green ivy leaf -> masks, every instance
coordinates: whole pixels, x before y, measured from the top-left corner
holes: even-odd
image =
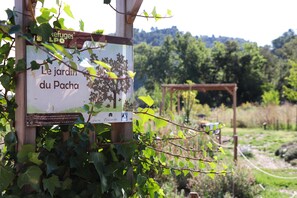
[[[91,75],[91,79],[94,80],[97,73],[97,72],[95,68],[91,66],[92,67],[88,67],[86,68],[90,75]]]
[[[80,31],[84,31],[84,21],[80,20],[79,23],[79,27]]]
[[[181,174],[182,172],[179,170],[174,170],[175,175],[177,176]]]
[[[49,151],[51,151],[54,146],[56,140],[53,138],[47,138],[45,141],[45,148]]]
[[[102,192],[105,192],[108,188],[107,178],[105,176],[105,171],[104,173],[105,167],[105,157],[102,153],[92,152],[90,155],[90,163],[93,163],[98,174],[100,178],[101,184],[101,188]]]
[[[143,15],[148,19],[149,18],[149,14],[145,11],[144,10]]]
[[[194,169],[195,167],[195,165],[190,161],[189,160],[188,166],[190,169]]]
[[[148,95],[149,96],[143,96],[137,97],[141,100],[150,107],[154,104],[154,100]]]
[[[134,78],[136,74],[137,73],[129,70],[128,72],[127,72],[129,77],[132,79],[134,79]]]
[[[64,54],[68,59],[72,59],[73,58],[71,54],[69,54],[67,50],[61,45],[53,43],[52,42],[53,47],[57,50]]]
[[[183,170],[182,172],[184,176],[187,176],[188,175],[190,171],[188,170]]]
[[[170,169],[166,168],[164,168],[163,171],[163,175],[171,175],[171,173]]]
[[[139,186],[142,186],[146,183],[147,179],[146,177],[140,174],[138,174],[137,177],[137,182]]]
[[[157,119],[154,119],[157,129],[159,129],[168,125],[168,122],[162,119],[161,119],[155,118]]]
[[[17,154],[17,158],[19,163],[23,163],[28,162],[29,158],[28,159],[29,153],[35,152],[35,148],[34,145],[30,144],[26,144],[24,145],[23,145],[21,149]]]
[[[2,166],[1,164],[0,169],[0,192],[2,192],[8,189],[6,188],[11,184],[14,179],[15,175],[14,176],[14,172],[12,168],[8,166]]]
[[[183,139],[187,139],[186,138],[184,135],[183,131],[179,130],[178,133],[178,137]]]
[[[9,89],[10,85],[10,76],[6,74],[2,74],[0,77],[0,81],[2,86],[6,89],[9,90],[10,88]]]
[[[42,44],[46,49],[50,50],[50,51],[55,53],[56,51],[56,49],[52,46],[54,45],[43,43]]]
[[[34,152],[30,152],[28,155],[28,157],[29,161],[30,161],[37,165],[40,165],[44,162],[42,160],[38,159],[39,155],[39,153]]]
[[[207,175],[212,179],[216,178],[215,177],[215,174],[213,173],[208,173]]]
[[[223,148],[221,147],[219,147],[219,151],[223,154],[225,155],[226,154]]]
[[[5,145],[8,146],[12,144],[14,145],[16,142],[16,134],[14,132],[10,132],[6,134],[4,138]]]
[[[8,33],[10,34],[14,34],[20,32],[21,28],[20,25],[15,25],[11,27],[10,28]]]
[[[39,64],[34,60],[35,61],[31,61],[30,65],[31,63],[31,70],[36,70],[40,69],[40,64]]]
[[[48,155],[45,160],[46,168],[47,175],[51,174],[54,171],[58,169],[57,160],[57,158],[53,155]]]
[[[74,19],[74,17],[71,10],[70,5],[66,4],[64,4],[64,8],[63,9],[66,14],[70,17]]]
[[[109,77],[109,78],[113,79],[117,79],[119,77],[113,72],[107,72],[107,74]]]
[[[179,161],[179,167],[183,168],[185,165],[183,161]]]
[[[199,161],[198,165],[199,163],[199,169],[204,169],[206,167],[203,161]]]
[[[61,29],[62,27],[59,21],[57,20],[53,22],[53,25],[55,29]]]
[[[166,164],[167,159],[164,153],[161,153],[160,162],[161,160],[161,162]]]
[[[194,177],[198,177],[199,176],[199,172],[194,172],[192,173]]]
[[[208,142],[207,145],[210,150],[214,149],[213,148],[213,144],[210,142]]]
[[[40,181],[40,177],[42,173],[41,169],[37,166],[30,166],[24,173],[20,174],[20,175],[17,180],[17,184],[19,188],[21,188],[25,185],[29,185],[34,189],[37,191],[40,189],[40,184],[39,186]]]
[[[54,175],[52,177],[43,179],[43,184],[44,190],[48,190],[52,197],[54,197],[55,190],[56,188],[60,188],[61,186],[58,176]]]
[[[39,34],[42,38],[42,41],[45,42],[49,40],[49,38],[51,35],[53,31],[53,30],[49,23],[45,23],[41,24],[38,28],[38,36]]]
[[[169,9],[167,9],[167,14],[168,16],[172,16],[172,11]]]
[[[59,18],[59,20],[58,21],[61,27],[61,29],[67,29],[64,23],[65,19],[63,18]]]
[[[62,190],[66,190],[71,189],[72,183],[72,181],[69,177],[65,179],[66,180],[62,182],[62,187],[61,185],[62,189]]]
[[[211,168],[211,169],[215,169],[216,167],[216,163],[212,162],[209,162],[209,164]]]
[[[112,67],[108,64],[102,61],[97,60],[93,61],[98,65],[102,66],[103,68],[109,71],[110,71]]]
[[[77,65],[74,61],[70,61],[70,64],[73,70],[76,70],[77,69]]]

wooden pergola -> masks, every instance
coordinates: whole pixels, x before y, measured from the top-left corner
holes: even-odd
[[[226,84],[163,84],[162,87],[162,101],[160,105],[160,115],[162,115],[162,111],[165,105],[165,97],[167,92],[169,91],[170,93],[170,108],[172,111],[172,97],[174,93],[174,92],[179,91],[196,90],[201,92],[214,91],[226,91],[232,96],[233,104],[233,128],[234,148],[234,160],[236,163],[237,159],[237,150],[238,138],[236,128],[236,117],[237,91],[237,84],[233,83],[228,83]],[[178,110],[180,110],[180,105],[178,99]]]

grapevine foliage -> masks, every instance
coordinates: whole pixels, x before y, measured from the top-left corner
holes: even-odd
[[[15,100],[15,78],[18,72],[22,72],[27,68],[24,60],[16,61],[13,53],[15,45],[14,33],[18,33],[22,38],[34,45],[39,50],[45,50],[48,54],[48,58],[42,62],[32,61],[29,69],[35,70],[43,66],[49,67],[54,60],[75,70],[78,66],[73,62],[74,55],[80,51],[68,52],[63,46],[47,42],[54,29],[67,29],[64,24],[64,19],[60,18],[61,6],[68,16],[73,17],[70,7],[57,1],[59,9],[51,8],[41,8],[40,14],[28,27],[29,32],[21,32],[20,26],[15,23],[15,17],[20,14],[11,10],[7,10],[8,19],[0,21],[0,81],[3,87],[0,94],[0,135],[4,140],[4,145],[1,145],[0,160],[0,193],[2,197],[137,197],[164,197],[165,193],[157,179],[157,175],[190,175],[194,177],[203,172],[213,178],[217,174],[226,174],[228,169],[224,165],[218,166],[219,161],[217,156],[225,152],[215,144],[208,134],[175,123],[167,119],[157,116],[153,108],[154,100],[148,96],[138,98],[146,104],[147,108],[139,108],[135,113],[135,118],[133,122],[133,139],[126,142],[111,142],[111,128],[109,124],[93,124],[81,117],[72,125],[61,125],[38,127],[36,138],[36,145],[24,145],[20,150],[16,152],[17,139],[14,127],[16,105]],[[112,60],[93,60],[99,64],[105,63],[105,74],[109,73],[110,82],[114,83],[122,74]],[[96,75],[91,67],[85,71],[78,71],[90,76],[91,84],[107,77]],[[91,116],[99,112],[101,107],[91,108],[86,105],[85,109]],[[89,135],[95,131],[96,138],[94,142],[90,142]],[[135,74],[130,71],[124,71],[132,78]],[[125,82],[122,89],[130,85]],[[39,37],[39,44],[34,40]],[[117,56],[125,63],[121,56]],[[117,77],[112,76],[116,73]]]

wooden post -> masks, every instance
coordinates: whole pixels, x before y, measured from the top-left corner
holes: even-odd
[[[237,162],[237,152],[238,142],[238,138],[236,128],[237,127],[236,124],[236,113],[237,97],[237,86],[235,86],[233,90],[233,96],[232,94],[233,98],[233,130],[234,146],[234,161],[236,165]]]
[[[143,0],[117,0],[116,3],[117,14],[116,15],[116,36],[123,37],[131,39],[133,38],[133,24],[135,17],[141,5]],[[114,123],[112,124],[111,125],[111,138],[112,142],[118,142],[130,140],[133,138],[133,132],[132,123]],[[121,13],[125,13],[126,14],[121,14]]]
[[[161,117],[163,108],[165,109],[164,105],[165,106],[166,89],[166,87],[164,86],[162,86],[162,100],[160,106],[159,114]]]
[[[174,90],[170,89],[170,109],[172,113],[173,109],[173,101],[172,103],[173,97],[173,91]]]
[[[181,95],[180,97],[180,92],[178,92],[178,115],[180,115],[181,108],[180,105]]]
[[[24,144],[35,144],[36,132],[36,127],[27,127],[26,124],[26,71],[22,71],[17,73],[16,78],[16,89],[15,94],[16,102],[17,106],[15,116],[15,127],[17,135],[18,143],[17,147],[19,151]],[[15,0],[15,9],[17,12],[16,20],[16,24],[19,24],[23,33],[26,31],[26,27],[29,21],[32,20],[32,15],[36,8],[32,4],[32,0]],[[19,34],[16,34],[15,44],[15,48],[16,48],[15,52],[16,64],[19,60],[26,59],[26,50],[25,39],[21,38]]]

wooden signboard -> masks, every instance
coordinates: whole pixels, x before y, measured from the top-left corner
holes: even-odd
[[[71,59],[64,57],[63,64],[36,46],[26,45],[26,58],[28,67],[30,67],[32,61],[36,61],[41,67],[37,70],[28,69],[27,74],[27,126],[33,126],[59,124],[68,124],[72,123],[77,119],[79,115],[83,115],[86,120],[89,116],[82,106],[86,105],[99,107],[99,113],[91,117],[90,123],[107,123],[132,122],[133,101],[132,97],[133,91],[133,79],[127,75],[128,71],[133,71],[133,49],[131,40],[126,38],[69,31],[55,30],[49,39],[49,43],[53,43],[63,45],[67,52],[72,55]],[[90,67],[95,68],[97,77],[87,75]],[[101,61],[108,64],[111,68],[107,70],[104,66],[95,62]],[[117,76],[115,79],[106,73],[111,72]],[[73,68],[73,62],[78,66]],[[36,38],[37,41],[41,38]]]

